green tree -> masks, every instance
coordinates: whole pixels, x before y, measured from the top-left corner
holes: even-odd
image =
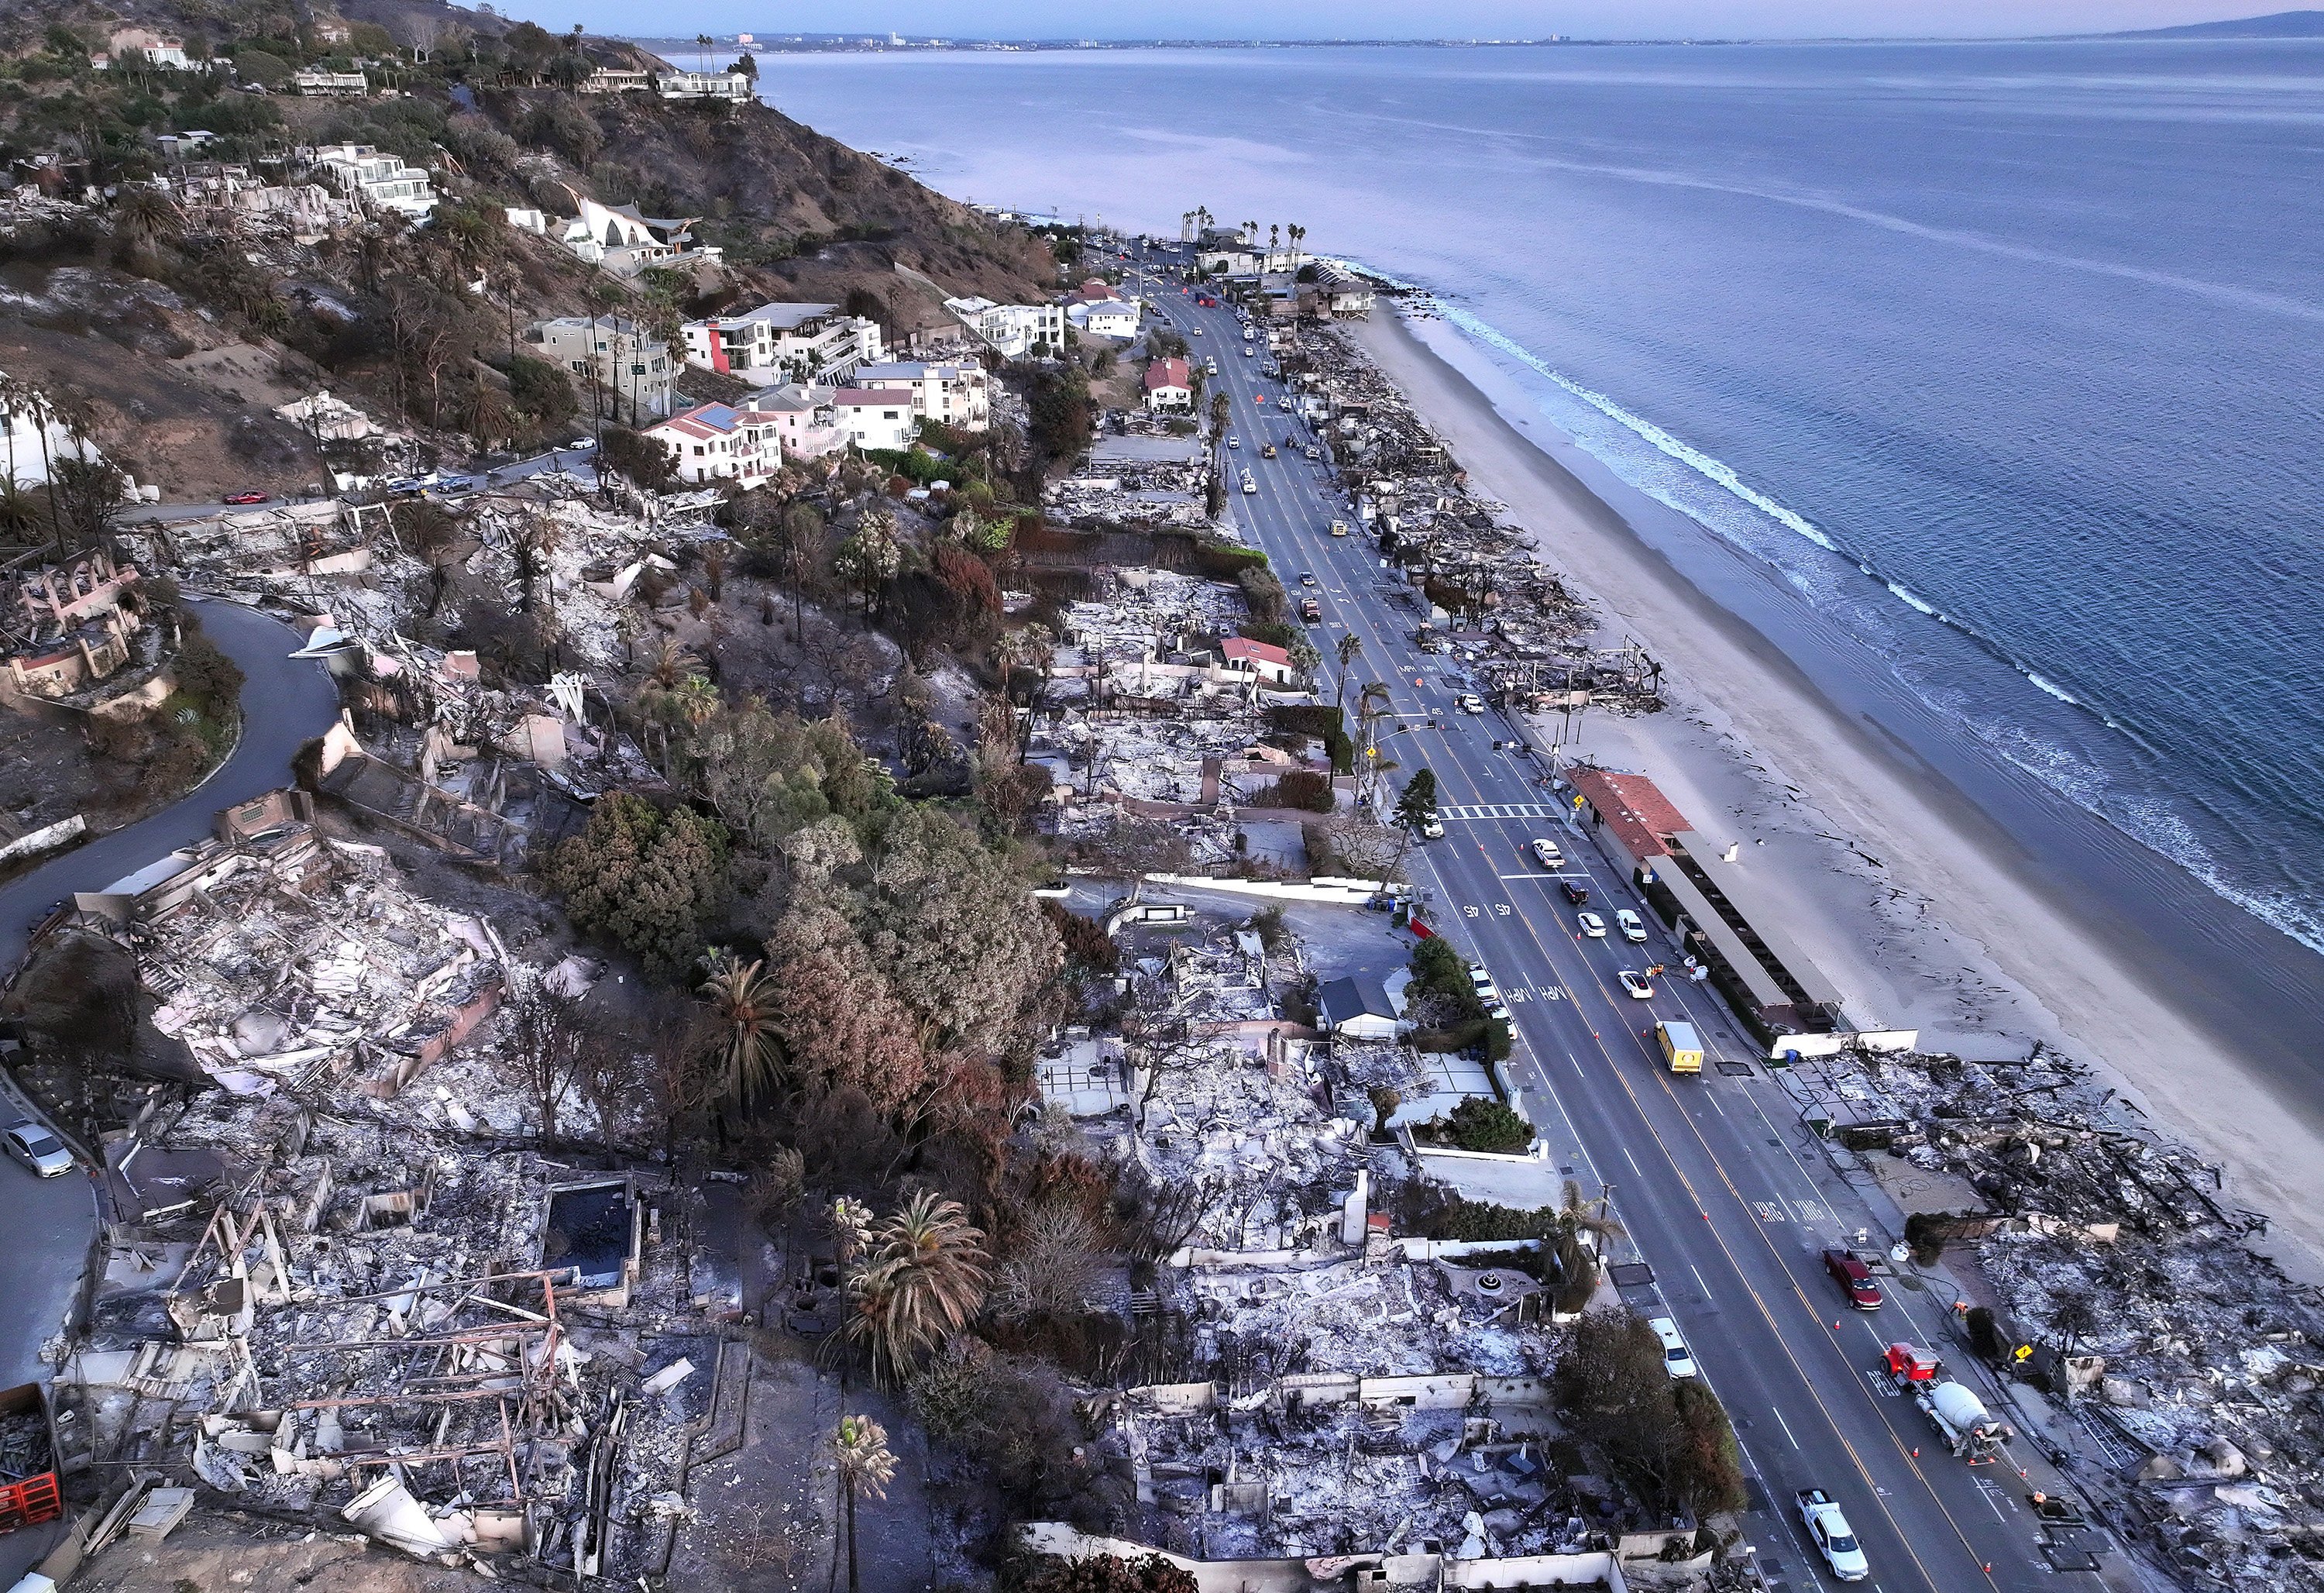
[[[1436,780],[1430,769],[1421,766],[1406,783],[1395,810],[1396,821],[1410,829],[1417,830],[1437,815],[1439,803]]]
[[[724,895],[728,842],[724,827],[682,806],[665,812],[635,793],[612,792],[598,801],[583,832],[564,841],[553,853],[544,876],[551,888],[565,898],[569,918],[585,933],[604,937],[637,955],[650,973],[667,979],[681,974],[699,958],[704,947],[704,928]]]
[[[1531,1125],[1514,1109],[1497,1100],[1473,1097],[1462,1099],[1451,1113],[1446,1122],[1456,1146],[1468,1151],[1508,1153],[1521,1153],[1533,1142]]]
[[[721,1081],[720,1095],[744,1110],[764,1102],[773,1094],[783,1066],[781,1050],[775,1033],[776,982],[765,972],[764,961],[742,962],[721,956],[697,992],[707,1000],[715,1034],[716,1070]]]
[[[966,1325],[982,1303],[989,1276],[984,1235],[969,1222],[961,1204],[926,1190],[914,1193],[896,1214],[879,1226],[853,1268],[849,1284],[854,1306],[848,1323],[848,1338],[869,1348],[876,1377],[900,1382],[925,1352]]]
[[[860,1091],[877,1111],[892,1115],[905,1111],[932,1079],[932,1063],[920,1042],[918,1021],[897,997],[884,972],[831,897],[818,890],[807,890],[792,902],[767,943],[776,992],[774,1022],[798,1086],[816,1094],[850,1087]]]
[[[836,573],[862,594],[867,625],[877,610],[881,590],[900,568],[901,553],[894,536],[892,523],[885,513],[876,509],[866,510],[856,531],[842,542],[834,556]]]
[[[1351,629],[1338,639],[1335,647],[1338,673],[1335,682],[1334,709],[1343,709],[1345,689],[1353,663],[1361,654],[1363,644],[1360,635]]]

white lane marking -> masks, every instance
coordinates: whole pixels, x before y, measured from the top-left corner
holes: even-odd
[[[1700,1289],[1707,1301],[1711,1297],[1711,1292],[1698,1268],[1690,1263],[1690,1270],[1693,1274]]]
[[[1643,1179],[1643,1172],[1631,1154],[1628,1147],[1626,1144],[1623,1147],[1623,1153],[1635,1175]]]
[[[1795,1451],[1800,1450],[1800,1445],[1784,1421],[1779,1407],[1771,1405],[1770,1409]]]

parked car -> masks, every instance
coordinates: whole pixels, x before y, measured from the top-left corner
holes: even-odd
[[[1640,1000],[1651,999],[1655,994],[1655,987],[1651,978],[1645,973],[1635,970],[1624,969],[1618,972],[1618,980],[1631,998]]]
[[[1662,1344],[1666,1372],[1672,1378],[1693,1378],[1699,1376],[1699,1370],[1674,1320],[1666,1317],[1649,1320],[1648,1325]]]
[[[1468,974],[1474,990],[1480,1000],[1489,1003],[1498,1002],[1501,997],[1489,972],[1482,964],[1471,964],[1468,968]]]
[[[1590,891],[1587,884],[1569,878],[1561,880],[1561,889],[1570,903],[1576,906],[1585,905],[1590,901]]]
[[[263,504],[271,501],[268,494],[254,490],[247,490],[226,495],[221,502],[228,505],[247,505]]]
[[[1823,1259],[1827,1271],[1840,1286],[1853,1308],[1863,1311],[1877,1311],[1885,1304],[1885,1296],[1866,1263],[1847,1249],[1833,1248],[1823,1251]]]
[[[1582,934],[1587,938],[1604,939],[1607,935],[1607,927],[1603,920],[1598,914],[1589,912],[1581,912],[1576,918],[1577,925]]]
[[[567,442],[564,447],[567,451],[592,451],[597,447],[594,437],[582,437]]]
[[[58,1176],[72,1171],[76,1164],[73,1155],[49,1130],[26,1118],[12,1124],[4,1133],[8,1154],[42,1178]]]
[[[1543,868],[1554,870],[1563,866],[1564,860],[1561,850],[1554,841],[1542,838],[1536,838],[1530,841],[1531,851]]]
[[[1615,916],[1617,923],[1624,939],[1633,943],[1644,943],[1647,938],[1643,922],[1634,911],[1625,908],[1617,911]]]

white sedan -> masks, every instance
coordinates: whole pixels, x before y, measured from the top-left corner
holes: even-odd
[[[1666,1371],[1672,1378],[1693,1378],[1699,1375],[1699,1370],[1674,1319],[1657,1318],[1649,1320],[1648,1325],[1663,1347]]]
[[[1618,980],[1631,998],[1640,1000],[1651,999],[1655,994],[1655,987],[1651,979],[1646,974],[1635,970],[1625,969],[1618,972]]]
[[[1635,912],[1628,909],[1620,909],[1616,913],[1616,921],[1625,940],[1633,943],[1644,943],[1648,939],[1642,921]]]
[[[1456,705],[1461,712],[1475,715],[1482,715],[1486,710],[1486,706],[1481,697],[1472,693],[1460,693],[1456,699]]]
[[[1576,915],[1576,922],[1582,934],[1587,938],[1602,939],[1607,938],[1608,931],[1606,923],[1600,916],[1594,912],[1582,912]]]

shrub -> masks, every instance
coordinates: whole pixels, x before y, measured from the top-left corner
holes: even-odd
[[[1497,1240],[1545,1240],[1562,1229],[1558,1209],[1547,1206],[1532,1209],[1513,1209],[1495,1203],[1466,1200],[1456,1196],[1452,1202],[1423,1220],[1424,1236],[1434,1239],[1476,1242]]]
[[[173,667],[179,689],[214,715],[231,709],[236,702],[245,677],[238,665],[199,631],[187,630]]]
[[[1533,1143],[1532,1128],[1518,1113],[1499,1101],[1472,1097],[1456,1105],[1447,1120],[1447,1127],[1455,1144],[1462,1150],[1507,1153],[1522,1153]]]
[[[1288,808],[1321,812],[1333,811],[1335,800],[1329,777],[1314,771],[1289,770],[1268,785],[1252,792],[1250,806],[1266,808]]]
[[[667,978],[681,976],[704,951],[705,927],[723,893],[729,839],[725,827],[683,807],[664,812],[637,795],[614,792],[596,802],[585,830],[558,846],[544,874],[549,887],[566,898],[567,910],[577,930],[612,940],[638,955],[649,972]]]

